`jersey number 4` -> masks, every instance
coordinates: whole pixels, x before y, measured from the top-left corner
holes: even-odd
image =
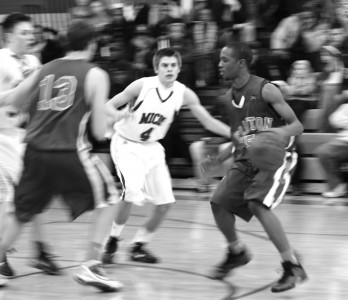
[[[67,109],[73,105],[77,84],[77,79],[73,76],[63,76],[54,81],[55,75],[47,75],[40,81],[39,86],[40,88],[39,101],[37,104],[37,110],[50,110],[61,111]],[[51,95],[54,94],[54,97]]]
[[[152,132],[154,128],[152,126],[151,128],[147,130],[140,134],[140,137],[141,141],[146,141],[150,138],[151,132]]]

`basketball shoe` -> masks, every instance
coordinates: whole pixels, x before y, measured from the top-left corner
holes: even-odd
[[[130,254],[130,259],[133,261],[147,263],[158,263],[159,261],[159,259],[150,252],[148,250],[144,249],[144,243],[139,242],[135,242],[131,247]]]
[[[277,281],[277,283],[272,286],[271,290],[273,293],[282,292],[291,289],[295,287],[297,283],[300,283],[306,280],[308,277],[305,271],[300,263],[296,264],[293,263],[289,261],[286,261],[282,263],[283,270],[283,274],[281,278]]]
[[[80,272],[73,277],[79,284],[94,287],[104,292],[115,292],[119,291],[123,288],[123,284],[117,281],[107,278],[105,271],[102,267],[101,262],[97,262],[90,265],[91,266],[82,265]]]
[[[218,265],[213,268],[212,272],[208,275],[208,279],[209,278],[217,280],[221,280],[226,277],[231,270],[241,266],[245,265],[250,262],[252,258],[251,256],[245,248],[241,253],[237,254],[232,253],[229,249],[227,253],[225,260]]]
[[[5,258],[4,261],[1,266],[0,270],[0,274],[6,277],[10,277],[15,276],[15,272],[14,271],[10,265],[7,260],[7,256],[5,254]]]
[[[118,246],[119,238],[111,236],[110,236],[105,246],[104,252],[102,256],[102,263],[105,264],[113,264],[114,262],[114,256],[118,249]]]
[[[60,275],[61,273],[56,263],[52,260],[53,257],[54,256],[47,251],[47,247],[44,243],[40,242],[36,242],[38,249],[39,253],[38,257],[34,258],[31,262],[30,265],[35,268],[42,270],[46,273],[50,275]]]
[[[0,288],[6,286],[8,282],[8,276],[7,276],[2,273],[5,273],[7,267],[5,266],[5,262],[1,262],[3,263],[0,263]]]

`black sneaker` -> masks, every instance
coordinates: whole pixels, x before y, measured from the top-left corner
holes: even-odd
[[[233,254],[230,250],[227,253],[225,260],[220,264],[216,266],[215,267],[212,272],[208,275],[208,279],[209,278],[217,280],[221,280],[226,277],[231,270],[241,266],[245,265],[251,261],[251,256],[247,251],[245,248],[241,253],[237,254]]]
[[[32,259],[31,266],[38,269],[39,269],[43,271],[47,274],[52,275],[60,275],[61,273],[57,265],[52,259],[52,255],[49,254],[45,252],[42,252],[38,257],[33,260]]]
[[[0,288],[3,287],[5,287],[7,285],[8,281],[8,280],[7,276],[3,275],[2,273],[3,267],[5,263],[3,262],[1,263],[0,264]]]
[[[159,259],[152,254],[152,253],[145,249],[143,247],[144,244],[140,242],[136,242],[132,247],[130,253],[130,259],[133,261],[145,263],[158,263],[159,261]]]
[[[7,258],[5,255],[5,259],[4,261],[1,265],[0,272],[0,274],[6,277],[10,277],[15,276],[15,272],[14,271],[10,265],[7,260]]]
[[[301,265],[299,262],[299,264],[295,264],[291,262],[287,261],[286,261],[282,263],[283,270],[283,274],[281,278],[279,279],[277,283],[272,286],[271,291],[274,293],[282,292],[291,289],[295,287],[297,283],[300,283],[306,280],[308,277],[305,271]]]
[[[119,238],[111,236],[110,236],[105,246],[104,252],[102,256],[102,263],[105,264],[112,264],[114,263],[114,259],[113,261],[116,251],[117,253],[118,247]]]

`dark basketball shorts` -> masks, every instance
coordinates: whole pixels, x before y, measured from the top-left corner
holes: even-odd
[[[248,161],[236,161],[231,168],[219,184],[212,197],[211,202],[221,206],[231,212],[237,215],[248,222],[253,216],[251,212],[248,208],[248,201],[258,201],[270,209],[275,208],[282,200],[291,181],[291,176],[294,171],[297,161],[297,152],[287,152],[282,166],[275,170],[260,170],[256,168]]]
[[[119,200],[118,193],[113,178],[107,168],[100,160],[97,156],[86,151],[47,151],[37,150],[28,145],[24,157],[24,166],[22,175],[18,185],[15,191],[14,203],[16,216],[20,222],[28,222],[37,214],[41,213],[46,207],[54,195],[61,195],[65,203],[70,209],[72,219],[76,218],[86,211],[107,206],[114,204]]]

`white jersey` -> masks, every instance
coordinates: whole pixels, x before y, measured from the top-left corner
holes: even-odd
[[[180,109],[182,105],[186,86],[176,81],[175,81],[171,90],[164,92],[158,77],[156,76],[143,78],[143,87],[138,97],[131,108],[132,116],[128,118],[123,119],[115,124],[114,128],[119,135],[126,139],[137,142],[153,142],[164,138],[173,120],[175,115]]]
[[[0,50],[0,91],[6,91],[11,89],[15,87],[22,81],[40,67],[40,61],[33,55],[27,54],[20,58],[15,55],[9,48],[4,48]],[[16,117],[11,117],[9,113],[17,110],[12,107],[6,106],[2,106],[0,109],[0,128],[6,128],[16,126],[17,122]]]

